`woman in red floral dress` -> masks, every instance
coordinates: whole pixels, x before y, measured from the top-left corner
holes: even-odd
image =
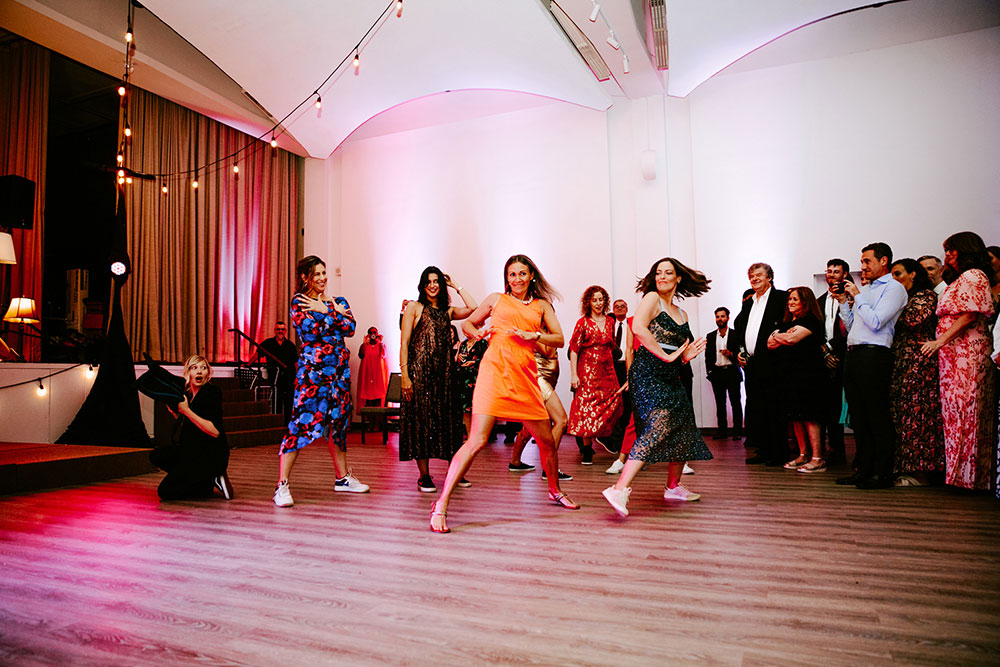
[[[616,347],[614,339],[614,319],[606,316],[610,301],[605,288],[596,285],[587,288],[581,300],[582,317],[577,322],[570,343],[571,388],[574,393],[567,432],[583,439],[583,464],[588,465],[592,463],[594,437],[609,437],[623,409],[613,361],[612,350]]]

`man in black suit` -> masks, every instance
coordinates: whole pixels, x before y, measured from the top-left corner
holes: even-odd
[[[716,404],[718,430],[717,438],[728,438],[726,399],[728,393],[733,416],[732,436],[738,438],[742,436],[743,416],[740,388],[742,381],[742,375],[737,359],[739,349],[735,334],[729,327],[729,310],[725,307],[720,307],[715,310],[717,329],[706,335],[707,343],[705,357],[708,378],[712,386]]]
[[[843,282],[851,280],[849,266],[844,259],[835,258],[828,261],[825,276],[829,290],[818,297],[818,303],[824,318],[826,338],[825,355],[829,376],[827,387],[827,413],[822,428],[826,436],[827,446],[826,461],[828,465],[840,465],[846,463],[844,443],[844,428],[840,420],[843,408],[843,382],[844,360],[847,349],[846,334],[840,315],[839,303],[835,295],[843,292]]]
[[[738,359],[746,374],[746,447],[756,447],[757,452],[746,460],[748,464],[764,463],[776,466],[783,465],[789,455],[787,428],[776,388],[778,380],[774,359],[774,352],[767,349],[767,340],[785,314],[788,292],[773,288],[773,268],[765,263],[754,263],[749,268],[748,273],[751,289],[744,298],[741,311],[735,320],[735,332],[740,351]]]

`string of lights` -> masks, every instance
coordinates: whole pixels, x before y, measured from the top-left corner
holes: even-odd
[[[15,383],[0,386],[0,390],[33,384],[38,384],[37,392],[41,397],[48,393],[43,381],[83,366],[88,366],[87,375],[87,379],[92,379],[95,372],[94,365],[87,363],[79,363],[69,367],[27,380]]]
[[[199,186],[198,178],[202,174],[210,174],[230,167],[235,177],[239,178],[240,168],[238,163],[241,156],[245,160],[268,145],[262,142],[268,137],[271,149],[276,149],[278,145],[277,139],[288,130],[284,124],[312,101],[319,114],[322,107],[322,91],[350,59],[356,77],[360,74],[360,56],[367,44],[367,40],[386,19],[393,8],[398,19],[402,17],[403,0],[391,0],[353,47],[313,91],[287,113],[270,128],[252,139],[244,146],[220,158],[192,168],[169,172],[155,173],[144,172],[130,168],[128,150],[135,130],[130,125],[129,104],[131,88],[130,80],[133,69],[133,57],[136,46],[133,32],[134,0],[128,0],[128,26],[125,38],[125,69],[118,91],[121,98],[119,144],[116,174],[119,185],[131,184],[134,178],[160,181],[162,194],[166,195],[170,191],[167,182],[191,180],[191,187],[196,190]]]

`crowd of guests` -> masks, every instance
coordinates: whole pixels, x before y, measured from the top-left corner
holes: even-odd
[[[827,290],[818,297],[808,285],[777,289],[770,265],[756,262],[748,269],[749,287],[730,328],[730,309],[715,309],[716,330],[697,339],[678,300],[707,294],[711,280],[672,257],[658,260],[636,286],[642,298],[633,318],[624,299],[612,303],[603,286],[588,286],[580,300],[581,314],[567,343],[572,401],[568,412],[554,390],[559,376],[559,350],[566,342],[551,302],[560,296],[529,257],[515,254],[504,266],[503,290],[478,301],[438,267],[429,266],[419,275],[416,300],[405,302],[400,321],[401,405],[399,459],[416,462],[419,491],[438,492],[428,466],[430,458],[450,461],[448,476],[432,509],[431,530],[448,533],[447,512],[455,488],[471,486],[465,475],[499,419],[521,425],[508,469],[517,474],[535,469],[520,458],[531,437],[539,448],[550,500],[568,510],[580,507],[559,486],[572,478],[558,468],[558,446],[564,432],[577,437],[582,465],[592,464],[595,443],[619,456],[606,472],[620,476],[603,494],[615,511],[627,516],[631,481],[646,464],[667,462],[666,500],[693,501],[700,497],[679,484],[688,462],[713,458],[693,418],[691,361],[703,352],[717,408],[718,438],[746,436],[747,464],[774,465],[809,475],[846,464],[844,424],[852,428],[857,448],[848,474],[835,481],[864,489],[944,483],[968,489],[995,488],[997,427],[997,311],[1000,252],[971,231],[946,238],[943,262],[932,256],[895,259],[887,243],[873,243],[861,249],[860,285],[855,283],[846,260],[830,259],[826,268]],[[283,508],[293,504],[288,480],[299,448],[325,440],[336,470],[335,491],[366,493],[369,487],[354,477],[346,461],[346,434],[352,417],[351,375],[345,339],[354,335],[355,321],[345,298],[326,296],[326,266],[312,255],[299,262],[290,315],[299,343],[297,362],[289,363],[284,325],[280,322],[271,356],[278,367],[294,367],[288,430],[281,446],[274,502]],[[382,337],[372,327],[361,347],[359,404],[381,400],[388,371]],[[220,428],[181,412],[198,430],[218,442],[225,437]],[[188,391],[192,400],[211,375],[206,361]],[[453,321],[460,321],[466,339],[460,342]],[[745,385],[746,409],[740,401],[740,384]],[[452,306],[449,288],[463,303]]]

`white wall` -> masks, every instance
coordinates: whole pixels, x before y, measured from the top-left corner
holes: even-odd
[[[713,309],[720,304],[738,310],[748,264],[761,259],[775,266],[778,285],[809,284],[832,255],[856,264],[862,245],[875,240],[890,242],[899,257],[940,251],[941,240],[954,231],[972,229],[996,244],[1000,206],[995,180],[1000,171],[1000,126],[993,117],[1000,106],[1000,30],[992,29],[852,55],[717,77],[683,100],[662,97],[617,101],[611,111],[600,113],[560,103],[350,142],[329,159],[307,165],[306,251],[323,254],[343,271],[339,291],[351,301],[361,329],[374,324],[386,335],[392,368],[398,368],[398,316],[401,299],[415,297],[418,274],[426,264],[440,265],[478,298],[501,288],[501,263],[513,252],[529,253],[565,297],[556,309],[567,336],[578,316],[577,300],[587,284],[598,283],[635,305],[634,280],[658,257],[672,254],[709,274],[713,289],[707,296],[684,304],[699,335],[714,328]],[[702,425],[715,426],[713,402],[700,359],[696,366],[696,412]],[[643,150],[655,151],[657,175],[651,182],[641,179],[638,157]],[[559,393],[568,406],[568,381],[562,379]]]

